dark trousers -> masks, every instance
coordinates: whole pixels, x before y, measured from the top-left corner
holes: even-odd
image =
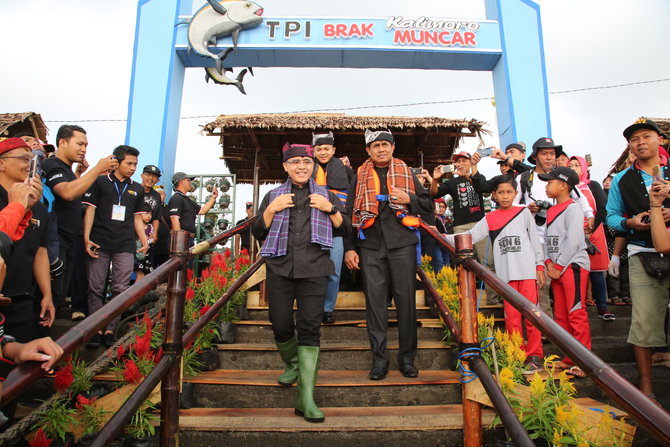
[[[63,262],[65,267],[62,275],[52,281],[52,292],[54,305],[56,309],[65,305],[65,299],[69,290],[71,280],[75,266],[74,255],[74,249],[60,239],[60,246],[59,257]]]
[[[88,316],[87,293],[88,286],[87,269],[87,260],[89,257],[86,253],[83,238],[76,239],[73,249],[73,254],[72,258],[74,262],[72,277],[70,281],[70,291],[72,312],[81,312]]]
[[[295,299],[297,306],[297,336],[298,344],[304,346],[320,346],[320,331],[328,280],[328,276],[299,279],[294,279],[274,274],[268,270],[266,279],[269,305],[269,315],[276,343],[286,342],[294,336],[296,329],[293,316],[293,304]]]
[[[364,291],[366,298],[366,311],[367,329],[373,356],[373,367],[389,368],[389,360],[387,346],[388,312],[387,303],[389,290],[388,283],[395,302],[399,335],[399,350],[397,359],[399,364],[413,363],[417,349],[416,304],[415,298],[416,292],[415,284],[416,264],[416,246],[412,245],[395,249],[388,249],[384,241],[378,249],[360,248],[361,269],[363,274]]]
[[[625,297],[630,298],[631,294],[630,293],[628,269],[628,258],[620,261],[620,270],[618,278],[607,274],[607,293],[609,298],[617,298],[615,297],[623,298]]]
[[[110,265],[112,266],[111,281],[112,293],[111,300],[127,289],[130,284],[130,278],[133,271],[134,259],[134,253],[126,252],[114,252],[103,249],[98,249],[98,258],[88,258],[88,309],[92,315],[103,307],[106,292],[107,280],[110,270]],[[120,316],[118,316],[108,324],[106,329],[110,331],[114,331],[120,322]]]

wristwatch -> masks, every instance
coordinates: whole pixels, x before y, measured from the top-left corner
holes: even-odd
[[[6,378],[9,374],[15,365],[15,363],[8,359],[0,356],[0,382],[4,382]],[[4,347],[7,343],[16,342],[15,338],[9,335],[4,335],[0,341],[0,346]]]
[[[334,205],[332,205],[332,209],[328,212],[325,213],[328,215],[333,215],[337,213],[338,211],[337,207]]]

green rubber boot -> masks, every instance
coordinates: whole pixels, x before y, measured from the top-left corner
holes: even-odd
[[[299,366],[298,391],[295,407],[295,415],[304,416],[304,419],[309,422],[323,422],[326,418],[314,402],[313,393],[317,378],[319,361],[320,348],[313,346],[298,346],[298,362]]]
[[[278,349],[281,357],[285,364],[285,371],[278,378],[279,385],[288,387],[295,383],[298,378],[298,346],[296,337],[293,337],[284,343],[276,343]]]

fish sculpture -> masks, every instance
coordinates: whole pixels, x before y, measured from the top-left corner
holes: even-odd
[[[223,61],[232,49],[228,49],[216,54],[209,51],[208,45],[216,45],[218,37],[231,36],[233,43],[233,49],[237,49],[237,44],[240,31],[253,28],[262,23],[263,8],[257,4],[249,1],[235,0],[207,0],[208,3],[198,10],[189,21],[188,36],[190,49],[202,55],[212,58],[215,62],[216,71],[223,77]]]
[[[246,95],[246,93],[242,81],[248,70],[246,68],[241,71],[235,79],[230,78],[226,76],[226,72],[232,72],[232,68],[225,68],[223,73],[219,73],[214,67],[205,67],[205,73],[205,79],[207,83],[211,78],[214,83],[222,85],[235,85],[242,94]]]

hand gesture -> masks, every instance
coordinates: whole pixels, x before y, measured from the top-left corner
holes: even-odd
[[[148,243],[144,242],[142,246],[137,250],[137,253],[141,253],[145,255],[146,255],[149,248],[149,247]],[[97,254],[96,252],[96,256],[97,258]]]
[[[470,161],[472,165],[476,165],[481,159],[481,156],[479,152],[476,152],[472,154],[471,159]]]
[[[288,194],[283,194],[275,198],[268,206],[268,207],[273,213],[277,213],[283,211],[284,209],[294,207],[293,199],[294,195],[292,192]]]
[[[89,240],[85,240],[85,250],[88,255],[93,258],[98,258],[99,256],[97,252],[97,251],[100,247],[99,245]]]
[[[500,160],[504,160],[508,157],[507,156],[501,149],[493,147],[493,149],[492,153],[490,157],[493,158]]]
[[[442,168],[443,165],[438,165],[435,169],[434,167],[433,175],[433,179],[436,180],[436,181],[441,179],[443,175]]]
[[[212,191],[211,199],[214,199],[214,202],[217,197],[218,197],[219,191],[219,189],[215,187]]]
[[[85,159],[80,162],[79,162],[75,171],[75,176],[79,177],[89,168],[89,164],[87,160]]]
[[[309,196],[310,200],[309,204],[311,208],[316,208],[324,212],[330,212],[334,205],[325,197],[319,194],[314,193]]]
[[[410,199],[409,195],[405,191],[398,188],[392,186],[389,196],[390,203],[397,204],[410,204]]]
[[[43,327],[51,327],[54,321],[55,317],[55,309],[52,298],[51,296],[46,296],[42,298],[40,308],[40,320],[39,325]]]
[[[546,282],[545,275],[544,271],[540,270],[536,272],[536,280],[539,288],[545,287],[544,286]]]
[[[551,264],[551,265],[547,267],[547,271],[546,272],[549,277],[549,278],[557,280],[561,278],[561,272],[553,265],[555,264]]]
[[[346,266],[351,270],[358,270],[360,269],[359,264],[359,257],[358,253],[354,250],[350,250],[345,253],[344,260]]]
[[[16,183],[12,185],[8,192],[8,202],[18,202],[27,210],[36,202],[30,198],[33,193],[33,188],[26,182],[23,183]]]
[[[649,194],[649,198],[650,206],[661,206],[666,198],[668,198],[670,190],[670,183],[666,182],[662,182],[654,181],[650,189]]]
[[[421,172],[417,177],[425,182],[429,183],[432,182],[432,178],[429,173],[428,170],[422,168]]]
[[[527,207],[531,213],[537,213],[539,210],[539,206],[535,203],[537,202],[530,202]]]
[[[109,156],[104,158],[100,159],[96,166],[96,170],[101,174],[118,168],[119,164],[118,160],[113,156]]]
[[[43,338],[31,341],[25,344],[17,343],[17,347],[12,347],[13,359],[16,363],[22,363],[32,361],[42,362],[41,369],[48,372],[60,358],[63,354],[63,349],[49,337]]]
[[[650,227],[650,213],[646,211],[636,215],[632,218],[627,221],[628,227],[636,230],[641,231],[648,230]]]

